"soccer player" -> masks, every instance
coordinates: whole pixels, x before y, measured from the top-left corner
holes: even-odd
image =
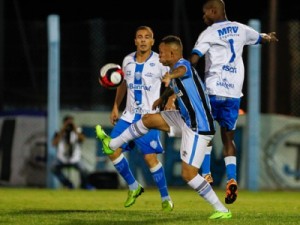
[[[118,137],[112,138],[106,135],[100,125],[96,125],[96,136],[103,142],[103,150],[107,155],[114,154],[116,149],[124,143],[128,143],[132,140],[148,134],[153,129],[157,129],[167,132],[173,136],[181,137],[180,155],[182,162],[182,176],[189,186],[194,189],[197,193],[213,206],[215,212],[208,218],[213,219],[227,219],[232,217],[231,212],[223,205],[210,185],[198,172],[204,157],[204,150],[213,137],[215,132],[215,128],[208,97],[204,90],[204,86],[196,71],[191,65],[189,61],[183,58],[183,48],[182,43],[179,37],[170,35],[163,38],[159,46],[159,59],[162,64],[171,68],[170,72],[166,73],[163,79],[166,87],[168,87],[159,99],[154,102],[153,108],[160,106],[168,98],[175,93],[179,110],[167,110],[152,114],[146,114],[139,120],[131,125],[122,133]]]
[[[117,137],[128,127],[133,123],[137,121],[145,114],[151,114],[157,112],[157,110],[152,110],[152,105],[156,99],[160,96],[162,77],[169,69],[160,63],[158,54],[151,49],[154,44],[154,34],[151,28],[147,26],[141,26],[136,29],[134,42],[136,47],[136,51],[129,54],[124,58],[122,65],[122,69],[125,75],[124,81],[117,89],[113,108],[110,117],[110,121],[114,126],[110,137]],[[143,193],[144,189],[140,183],[136,180],[129,166],[129,164],[123,152],[133,150],[135,144],[144,156],[144,160],[149,168],[155,182],[160,193],[162,201],[162,211],[172,211],[174,206],[170,196],[168,190],[164,169],[162,164],[157,157],[157,155],[163,153],[163,148],[160,139],[160,134],[158,130],[152,130],[148,134],[131,142],[119,146],[113,154],[108,156],[116,169],[126,182],[129,188],[127,200],[125,202],[124,206],[129,207],[135,203],[137,197]],[[125,109],[119,120],[119,107],[127,91],[127,96]]]
[[[227,181],[225,202],[229,204],[233,203],[237,197],[236,155],[236,149],[234,141],[234,133],[236,126],[242,94],[242,90],[244,78],[244,68],[242,56],[244,46],[278,41],[274,31],[268,34],[260,33],[248,26],[237,22],[228,21],[223,0],[207,0],[203,6],[203,17],[204,23],[208,26],[199,36],[194,46],[190,60],[192,65],[196,66],[200,57],[205,56],[205,84],[208,91],[214,119],[219,123],[223,145],[223,154],[226,167]],[[210,172],[210,154],[213,146],[207,146],[206,153],[202,167],[202,174],[211,184],[213,181]]]

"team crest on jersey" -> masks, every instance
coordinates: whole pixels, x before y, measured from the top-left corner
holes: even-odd
[[[176,93],[177,98],[178,97],[182,97],[183,95],[182,91],[180,89],[179,92]]]
[[[142,75],[141,72],[136,72],[135,74],[135,78],[136,80],[140,80]]]
[[[155,149],[159,146],[158,145],[157,141],[153,140],[150,142],[150,146],[154,149]]]
[[[153,63],[148,64],[152,67],[156,67],[154,66],[157,64]]]

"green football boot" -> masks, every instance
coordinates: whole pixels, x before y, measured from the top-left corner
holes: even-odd
[[[226,212],[215,211],[209,218],[210,219],[228,219],[232,218],[232,213],[230,211]]]
[[[139,184],[137,189],[135,190],[130,190],[128,191],[128,195],[127,199],[124,204],[125,207],[128,207],[134,204],[136,200],[137,197],[141,195],[144,191],[144,188]]]
[[[115,151],[110,148],[109,145],[111,139],[112,138],[108,136],[104,131],[100,125],[96,125],[95,129],[96,135],[96,136],[102,143],[103,150],[104,154],[109,155],[113,154]]]
[[[162,203],[162,211],[169,212],[173,211],[174,205],[172,201],[170,200],[164,200]]]

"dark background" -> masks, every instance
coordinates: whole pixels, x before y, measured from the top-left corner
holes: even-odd
[[[133,21],[140,20],[140,21],[157,19],[164,20],[172,20],[174,3],[176,1],[170,0],[137,1],[113,0],[106,1],[104,0],[87,0],[83,1],[75,0],[76,1],[68,0],[3,0],[5,7],[5,17],[8,19],[15,19],[15,5],[17,4],[21,12],[23,18],[27,20],[45,20],[48,14],[60,14],[63,21],[78,21],[93,18],[101,18],[111,20],[116,20],[120,19],[124,20]],[[225,0],[227,14],[229,20],[234,20],[244,22],[248,21],[250,18],[267,19],[271,0],[254,0],[250,1],[234,0]],[[300,9],[299,4],[291,4],[291,1],[277,0],[278,8],[278,16],[280,21],[291,19],[299,19]],[[202,5],[204,1],[198,0],[186,0],[184,1],[187,16],[189,20],[197,20],[202,23]]]
[[[0,0],[3,6],[2,17],[3,30],[2,35],[2,69],[0,77],[0,110],[21,109],[32,109],[45,110],[47,106],[47,77],[48,73],[47,18],[50,14],[56,14],[60,16],[61,30],[61,91],[60,96],[62,109],[81,109],[92,110],[99,109],[110,110],[113,102],[114,92],[103,89],[97,83],[98,70],[101,65],[112,62],[121,64],[124,56],[136,49],[133,43],[135,28],[141,25],[148,25],[152,27],[155,33],[156,45],[164,35],[175,34],[182,38],[184,46],[184,57],[188,57],[193,46],[199,34],[205,27],[202,20],[202,7],[203,1],[199,0],[121,1],[113,0],[107,1],[87,0],[83,1],[59,0]],[[251,1],[231,0],[225,0],[228,19],[241,22],[247,24],[250,19],[259,19],[263,25],[261,29],[264,33],[269,31],[270,15],[270,3],[274,0],[255,0]],[[277,0],[277,26],[292,20],[299,20],[300,11],[299,4],[293,6],[289,1]],[[262,95],[267,96],[269,87],[267,78],[268,70],[268,47],[263,47],[262,54]],[[286,94],[291,89],[288,83],[290,78],[281,76],[281,69],[285,74],[289,73],[288,69],[278,68],[278,83],[276,87]],[[289,102],[289,96],[279,95],[277,103],[276,112],[286,114],[290,112],[289,106],[282,105]],[[281,44],[287,44],[284,24],[282,31],[277,31]],[[283,52],[278,54],[281,65],[289,61],[287,53]],[[245,97],[242,103],[242,108],[247,109],[247,92],[245,79],[244,90]],[[262,101],[262,112],[268,112],[267,105]],[[247,47],[244,51],[244,61],[247,62]],[[199,68],[200,73],[203,68],[200,63]],[[157,51],[157,46],[154,46],[153,50]],[[287,49],[283,45],[281,49]]]

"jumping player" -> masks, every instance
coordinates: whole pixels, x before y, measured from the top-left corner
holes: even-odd
[[[236,127],[242,94],[242,90],[244,78],[244,66],[242,56],[244,45],[251,45],[274,42],[278,41],[275,32],[267,34],[258,32],[246,25],[236,22],[228,21],[223,0],[207,0],[203,6],[203,17],[204,23],[208,26],[199,36],[192,51],[190,60],[192,65],[196,66],[200,57],[205,56],[205,83],[209,96],[214,119],[219,123],[223,145],[223,152],[227,175],[227,181],[225,203],[230,204],[236,200],[237,196],[236,155],[236,149],[234,141],[234,132]],[[211,144],[207,146],[205,158],[202,167],[202,174],[211,184],[213,181],[210,172],[210,155],[212,148]]]

